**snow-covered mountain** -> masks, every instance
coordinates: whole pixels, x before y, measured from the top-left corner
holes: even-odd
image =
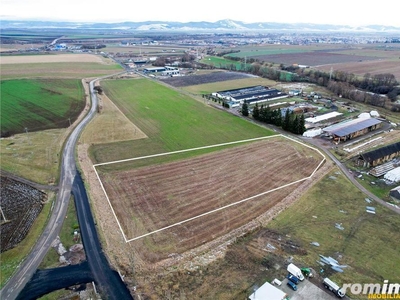
[[[394,33],[400,32],[400,27],[376,25],[370,25],[361,27],[357,27],[345,25],[317,24],[309,23],[286,23],[264,22],[248,23],[226,19],[214,22],[180,22],[158,21],[136,22],[103,23],[83,22],[65,22],[43,21],[2,20],[1,25],[2,29],[26,29],[49,28],[89,29],[101,29],[106,30],[117,29],[121,29],[133,31],[196,31],[211,32],[220,31],[224,32],[257,31],[288,31],[311,32],[371,32]]]

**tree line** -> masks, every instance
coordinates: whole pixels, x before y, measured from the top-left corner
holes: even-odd
[[[243,58],[237,57],[228,57],[228,59],[237,63],[226,64],[220,64],[219,68],[234,71],[242,71],[273,80],[284,82],[306,82],[315,84],[326,88],[339,97],[347,98],[347,99],[379,107],[388,107],[388,99],[391,103],[390,108],[393,111],[400,111],[400,104],[395,104],[397,97],[400,93],[399,83],[393,74],[389,73],[375,74],[366,73],[363,77],[356,76],[355,74],[342,71],[325,72],[308,68],[302,68],[293,65],[285,66],[282,64],[276,66],[272,63],[261,62],[253,58],[249,58],[246,62]],[[239,66],[237,62],[241,62]]]
[[[292,133],[301,135],[306,131],[305,124],[305,119],[304,114],[298,115],[291,110],[287,108],[283,114],[280,108],[272,110],[269,105],[263,106],[265,105],[258,106],[257,102],[253,109],[252,114],[253,118],[258,121],[263,123],[270,124],[280,127],[284,130]],[[249,116],[249,108],[247,103],[245,102],[242,106],[241,112],[243,116]]]

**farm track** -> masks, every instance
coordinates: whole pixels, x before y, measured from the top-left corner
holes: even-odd
[[[16,180],[31,186],[39,190],[57,191],[59,187],[57,186],[59,185],[42,185],[19,176],[13,174],[9,172],[4,170],[0,170],[0,175],[3,176]]]

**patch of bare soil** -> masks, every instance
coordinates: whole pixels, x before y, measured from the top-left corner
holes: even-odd
[[[59,238],[58,236],[55,241],[54,239],[52,244],[52,248],[56,251],[59,256],[59,261],[61,266],[71,265],[75,265],[80,263],[86,260],[86,257],[84,249],[82,244],[75,244],[71,246],[68,250],[64,247]]]
[[[182,87],[196,85],[216,82],[220,81],[224,81],[233,80],[251,77],[254,77],[254,75],[237,72],[220,71],[218,72],[213,72],[208,74],[194,75],[171,77],[159,78],[164,82],[172,86],[177,87]]]
[[[144,242],[126,243],[119,231],[118,224],[104,195],[100,183],[97,178],[87,153],[88,145],[80,144],[78,148],[79,163],[90,189],[90,198],[99,231],[103,241],[103,246],[112,264],[125,276],[125,280],[130,287],[136,286],[136,295],[143,295],[142,292],[155,290],[151,282],[161,282],[164,275],[179,272],[183,270],[193,271],[224,258],[229,245],[235,243],[236,239],[265,225],[275,216],[287,208],[299,198],[332,168],[332,162],[327,162],[316,172],[311,180],[307,180],[286,192],[285,197],[273,206],[245,224],[220,236],[182,253],[171,251],[167,258],[152,264],[147,261],[143,255],[145,250],[151,255],[152,249],[146,248]]]
[[[309,177],[322,159],[315,151],[296,147],[289,142],[280,138],[274,138],[194,158],[161,165],[155,165],[124,172],[101,175],[103,184],[127,239],[131,239],[155,230],[178,223],[175,227],[153,237],[153,242],[163,249],[162,243],[175,244],[175,251],[180,252],[219,236],[223,232],[229,231],[251,220],[265,210],[280,201],[288,192],[287,184]],[[257,197],[253,197],[269,191],[270,193]],[[248,199],[236,205],[231,204]],[[207,213],[214,210],[212,214]]]
[[[336,53],[332,53],[319,51],[312,52],[290,53],[255,56],[252,57],[261,61],[273,62],[278,64],[282,63],[286,65],[298,64],[303,65],[314,66],[318,66],[327,64],[346,63],[350,63],[365,60],[377,60],[377,57],[358,55],[352,55]]]
[[[347,63],[343,62],[335,63],[327,63],[316,67],[316,69],[327,72],[330,72],[331,69],[351,73],[361,75],[368,73],[372,75],[379,74],[384,74],[389,73],[395,75],[396,78],[400,78],[400,64],[396,63],[390,59],[382,59],[376,60],[366,59],[362,60],[362,58],[360,61]]]
[[[135,279],[136,288],[134,294],[137,297],[149,299],[189,299],[191,294],[199,298],[210,299],[246,299],[249,293],[248,288],[253,284],[264,281],[272,276],[279,276],[284,277],[286,273],[285,264],[285,259],[292,255],[301,255],[306,253],[300,242],[287,235],[283,235],[263,228],[279,213],[289,207],[333,168],[332,162],[326,162],[318,171],[313,179],[304,183],[296,188],[278,204],[254,220],[239,229],[206,244],[185,253],[171,257],[169,261],[165,261],[156,268],[143,268],[136,270]]]
[[[47,198],[47,195],[43,192],[23,182],[1,175],[0,178],[0,207],[1,249],[1,253],[15,247],[25,238],[36,219],[42,210],[43,205]]]

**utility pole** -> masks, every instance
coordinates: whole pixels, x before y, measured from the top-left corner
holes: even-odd
[[[29,144],[31,144],[31,142],[29,138],[28,132],[28,128],[26,127],[25,126],[25,130]]]

